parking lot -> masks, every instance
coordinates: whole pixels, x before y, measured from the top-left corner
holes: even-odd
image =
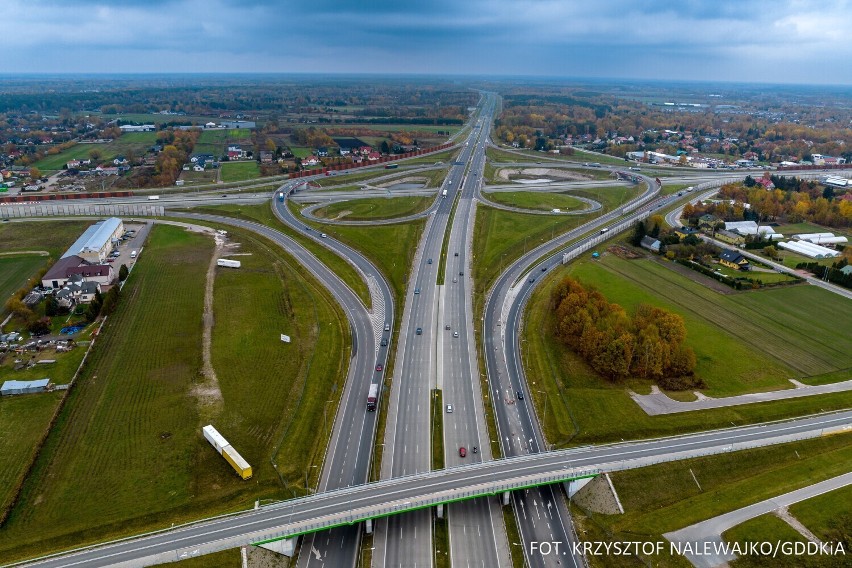
[[[137,259],[143,246],[147,237],[151,224],[146,223],[124,222],[126,238],[123,239],[114,251],[120,254],[116,257],[112,257],[107,261],[113,265],[116,275],[121,265],[125,263],[130,269]],[[137,251],[137,258],[131,258],[131,254],[133,250]],[[130,235],[126,234],[132,231]]]

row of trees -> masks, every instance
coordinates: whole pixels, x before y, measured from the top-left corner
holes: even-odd
[[[696,360],[693,350],[685,345],[686,329],[681,316],[660,308],[648,305],[640,305],[634,314],[630,315],[618,304],[609,303],[600,292],[583,286],[579,281],[566,276],[554,289],[551,299],[552,309],[555,316],[555,337],[579,354],[599,373],[608,378],[615,380],[632,376],[656,380],[664,388],[675,389],[694,388],[703,384],[694,375]]]

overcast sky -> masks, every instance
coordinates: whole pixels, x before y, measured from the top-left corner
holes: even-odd
[[[595,0],[344,0],[278,0],[0,0],[0,15],[5,24],[0,40],[2,73],[306,72],[395,73],[671,79],[836,84],[852,84],[852,6],[847,0]]]

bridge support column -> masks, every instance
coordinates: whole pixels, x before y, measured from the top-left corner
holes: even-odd
[[[572,480],[564,484],[566,492],[569,497],[573,497],[577,492],[590,482],[591,482],[593,478],[584,478]]]
[[[444,504],[438,504],[436,510],[437,518],[442,519],[444,518]]]
[[[365,533],[368,534],[372,534],[373,532],[373,520],[368,518],[365,522]]]
[[[502,502],[503,506],[505,506],[509,505],[511,492],[507,491],[503,493],[502,498]]]
[[[289,538],[258,545],[263,548],[289,557],[293,557],[296,545],[297,538]]]

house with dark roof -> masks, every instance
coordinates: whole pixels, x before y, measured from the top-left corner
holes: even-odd
[[[682,240],[688,236],[693,235],[698,236],[699,232],[697,228],[687,226],[683,226],[675,230],[675,234],[677,235],[680,240]]]
[[[115,278],[114,270],[110,264],[88,264],[80,256],[73,255],[62,258],[54,264],[42,278],[42,287],[57,289],[64,287],[69,282],[77,278],[81,281],[92,281],[102,285],[110,284]]]
[[[720,263],[724,266],[737,270],[747,271],[751,269],[748,260],[741,254],[735,251],[729,250],[725,250],[720,255]]]

